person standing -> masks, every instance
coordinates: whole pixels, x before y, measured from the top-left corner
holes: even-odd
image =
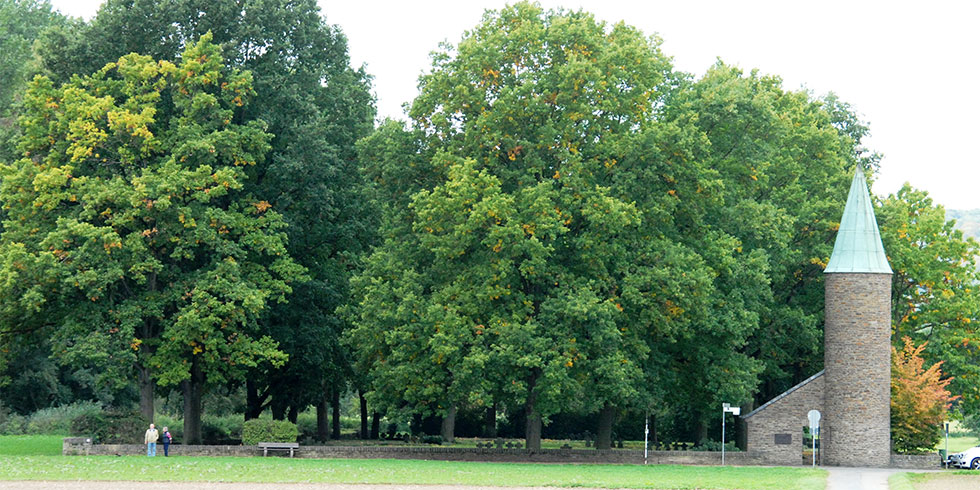
[[[159,437],[159,433],[155,427],[155,425],[151,423],[148,430],[146,431],[144,441],[147,446],[147,456],[151,457],[155,456],[156,452],[156,447],[157,441]]]
[[[164,449],[165,457],[169,457],[169,446],[172,441],[172,437],[169,431],[168,427],[164,426],[162,430],[163,431],[162,436],[162,441]]]

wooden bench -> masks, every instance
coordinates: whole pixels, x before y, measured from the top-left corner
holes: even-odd
[[[291,458],[294,456],[294,452],[299,449],[299,443],[277,442],[258,442],[258,448],[263,450],[263,457],[267,456],[269,450],[288,450]]]

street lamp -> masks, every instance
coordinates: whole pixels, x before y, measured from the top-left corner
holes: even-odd
[[[726,464],[725,463],[725,425],[726,413],[731,413],[737,417],[740,413],[740,407],[733,407],[728,403],[723,403],[722,424],[722,436],[721,440],[722,448],[722,465]]]

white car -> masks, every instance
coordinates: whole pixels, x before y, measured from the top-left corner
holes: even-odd
[[[980,469],[980,446],[977,446],[962,452],[950,455],[948,460],[949,466],[961,468]]]

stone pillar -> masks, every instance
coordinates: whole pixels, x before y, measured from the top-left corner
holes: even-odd
[[[890,463],[890,334],[891,274],[873,273],[827,273],[825,278],[825,412],[821,425],[826,428],[829,437],[823,441],[822,458],[824,464],[840,466],[860,466],[887,467]]]

